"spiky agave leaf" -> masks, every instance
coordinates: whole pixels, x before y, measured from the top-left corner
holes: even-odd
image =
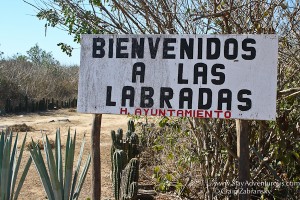
[[[62,157],[61,144],[60,129],[57,129],[55,143],[56,144],[55,147],[55,151],[56,165],[56,169],[58,176],[58,180],[60,184],[60,188],[63,188],[63,172]]]
[[[76,134],[76,130],[73,137],[70,136],[70,130],[69,128],[66,144],[65,162],[63,175],[63,167],[61,147],[60,130],[57,130],[56,134],[55,153],[55,159],[47,136],[44,136],[44,149],[46,156],[46,160],[48,167],[48,172],[41,153],[38,147],[35,144],[35,150],[31,151],[32,156],[38,170],[46,192],[49,199],[62,199],[66,200],[77,199],[78,197],[88,169],[90,162],[90,154],[88,157],[87,163],[85,164],[84,169],[80,176],[76,189],[74,189],[78,178],[78,175],[82,158],[83,149],[84,145],[84,141],[83,141],[76,170],[72,180],[73,173],[74,157],[75,152]]]
[[[60,186],[60,184],[58,178],[58,174],[56,170],[57,169],[54,156],[52,150],[47,134],[44,138],[44,151],[45,151],[48,168],[53,191],[55,200],[56,199],[62,199],[62,189]]]
[[[76,195],[74,194],[75,192],[75,187],[77,183],[77,181],[79,174],[82,158],[83,153],[84,149],[85,139],[85,135],[84,135],[81,145],[81,147],[79,157],[77,163],[76,169],[74,175],[72,184],[71,189],[71,194]],[[74,199],[73,195],[72,197],[71,195],[71,199]]]
[[[1,199],[6,200],[17,199],[24,182],[26,176],[28,171],[31,164],[31,158],[29,158],[26,165],[24,169],[20,180],[18,184],[16,192],[14,192],[17,177],[25,145],[27,133],[24,138],[22,144],[18,158],[17,157],[17,151],[18,133],[16,136],[13,146],[12,145],[12,141],[13,135],[12,131],[8,138],[3,130],[1,133],[0,144],[0,195]]]
[[[18,154],[18,159],[14,171],[13,169],[13,173],[12,184],[11,183],[12,189],[11,188],[12,193],[11,198],[13,199],[17,199],[18,196],[21,188],[24,182],[25,178],[27,174],[32,161],[32,160],[31,156],[28,160],[22,175],[23,178],[24,176],[24,179],[21,178],[17,187],[16,193],[13,193],[15,186],[18,173],[19,169],[23,154],[25,146],[26,139],[27,137],[27,133],[26,133],[23,140],[19,155]],[[17,140],[18,135],[16,138],[16,142]]]
[[[49,175],[47,171],[45,163],[39,147],[32,139],[33,148],[31,150],[30,148],[30,153],[40,177],[49,200],[54,200],[54,195]]]
[[[85,164],[83,170],[79,176],[79,174],[84,148],[85,140],[85,136],[84,134],[83,140],[81,146],[79,157],[78,159],[76,168],[73,179],[71,192],[70,195],[70,199],[75,200],[77,200],[79,196],[81,190],[86,177],[89,166],[90,166],[91,158],[90,154],[89,154]],[[75,137],[74,139],[74,144],[75,142]],[[79,177],[79,181],[78,179]],[[76,185],[76,189],[75,187]],[[76,135],[76,132],[75,133]]]
[[[7,189],[9,180],[9,176],[10,156],[12,141],[12,133],[10,133],[9,139],[5,140],[3,152],[2,162],[1,179],[1,186],[0,190],[1,194],[1,199],[5,200],[8,199]]]
[[[3,176],[1,176],[3,160],[2,158],[3,158],[4,149],[5,141],[5,134],[2,130],[1,134],[0,145],[0,159],[1,157],[0,162],[0,189],[1,187],[1,177]]]
[[[65,192],[64,195],[64,199],[69,199],[70,195],[70,190],[72,183],[73,165],[74,161],[75,147],[76,135],[76,131],[73,138],[73,140],[70,136],[70,128],[68,131],[68,138],[66,147],[66,151],[65,170],[65,177],[64,188]]]
[[[88,157],[84,166],[84,168],[80,176],[79,175],[79,180],[77,185],[76,190],[74,194],[74,200],[77,200],[79,196],[81,190],[87,174],[87,172],[91,162],[91,157],[89,154]]]
[[[25,166],[24,171],[20,179],[19,183],[17,187],[17,189],[13,197],[14,200],[17,200],[21,189],[22,187],[28,172],[32,162],[32,158],[30,157],[28,160],[26,165]]]

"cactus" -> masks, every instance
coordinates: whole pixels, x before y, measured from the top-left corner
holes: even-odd
[[[128,160],[130,160],[138,155],[138,148],[139,140],[138,135],[134,132],[135,130],[134,126],[134,122],[131,120],[129,120],[128,123],[128,130],[126,134],[126,145]]]
[[[123,130],[122,129],[118,129],[116,136],[116,139],[114,145],[118,148],[123,148],[121,147],[122,143],[123,135]]]
[[[138,174],[139,168],[139,162],[137,158],[132,158],[128,164],[125,168],[122,173],[121,184],[121,199],[124,200],[133,200],[137,198],[138,186],[138,182],[139,172]]]
[[[121,149],[124,150],[124,148],[122,148],[122,143],[123,131],[122,129],[118,129],[117,133],[114,133],[116,132],[112,130],[111,133],[112,140],[111,153],[111,161],[113,161],[113,157],[114,154],[117,149]],[[113,162],[112,163],[112,171],[113,169]]]
[[[138,182],[132,182],[130,185],[128,196],[130,199],[137,199],[138,189]]]
[[[138,148],[139,140],[138,136],[135,132],[134,126],[134,122],[131,120],[129,120],[128,125],[128,130],[126,133],[125,139],[123,139],[123,130],[118,128],[117,134],[115,131],[111,131],[112,143],[111,151],[112,171],[112,178],[114,190],[114,195],[116,200],[127,200],[136,199],[137,195],[138,187],[138,178],[139,162],[137,158],[134,158],[139,154]]]
[[[134,130],[134,125],[132,120],[131,119],[128,123],[128,131],[127,131],[125,140],[123,140],[123,130],[119,128],[116,134],[115,131],[111,131],[112,142],[111,153],[111,157],[116,149],[121,149],[125,151],[127,156],[127,160],[130,160],[138,155],[139,151],[138,150],[139,139],[137,134],[133,132]]]
[[[126,141],[128,141],[133,144],[137,144],[139,143],[138,139],[138,135],[135,132],[134,122],[131,120],[129,120],[128,123],[128,130],[126,134]]]
[[[128,130],[126,134],[126,140],[127,138],[130,139],[131,135],[135,130],[134,124],[133,120],[129,120],[127,124],[128,126]]]
[[[115,131],[112,130],[111,133],[112,140],[111,153],[111,170],[113,173],[114,162],[113,161],[113,157],[116,149],[115,145],[116,141],[116,135]]]
[[[116,150],[113,155],[113,175],[112,173],[113,182],[114,192],[115,200],[119,200],[120,196],[120,190],[121,180],[122,170],[126,164],[127,163],[126,156],[125,152],[122,150]]]

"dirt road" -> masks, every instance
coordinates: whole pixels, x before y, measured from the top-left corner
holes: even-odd
[[[65,144],[68,129],[70,128],[72,135],[76,129],[77,134],[76,143],[76,151],[75,162],[77,162],[77,157],[84,134],[86,135],[86,143],[83,160],[83,164],[90,150],[90,138],[92,118],[92,114],[82,114],[78,113],[73,110],[60,110],[54,111],[36,114],[32,114],[8,116],[0,116],[0,130],[12,125],[25,123],[26,125],[34,128],[34,131],[28,133],[27,141],[29,142],[32,137],[35,141],[42,138],[43,133],[48,135],[48,137],[54,140],[56,129],[61,128],[62,144]],[[113,199],[113,197],[110,176],[110,147],[111,143],[110,132],[112,130],[116,130],[119,128],[123,128],[123,130],[127,130],[127,123],[128,117],[123,115],[103,115],[101,134],[101,165],[102,199]],[[32,199],[39,200],[46,199],[46,194],[43,188],[42,183],[36,170],[34,164],[32,164],[29,171],[20,194],[20,199]],[[90,197],[91,175],[91,171],[90,169],[80,195],[79,199],[86,199]],[[29,155],[29,151],[25,151],[20,172],[22,170]],[[25,134],[24,132],[20,132],[19,144]]]

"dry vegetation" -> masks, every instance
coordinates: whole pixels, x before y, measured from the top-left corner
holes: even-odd
[[[33,100],[37,101],[43,98],[53,98],[56,100],[63,100],[77,96],[78,68],[78,66],[60,66],[58,62],[52,63],[34,62],[25,56],[18,56],[0,60],[0,110],[4,109],[6,100],[10,98],[15,105],[26,96],[28,97],[29,101]]]
[[[18,132],[28,132],[35,131],[31,126],[27,126],[24,122],[23,124],[15,124],[7,127],[7,131]]]

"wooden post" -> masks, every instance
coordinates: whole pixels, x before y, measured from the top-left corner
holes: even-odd
[[[237,152],[239,167],[238,166],[239,174],[239,182],[244,184],[244,185],[239,187],[242,189],[244,193],[249,188],[245,183],[250,181],[250,177],[249,156],[249,131],[250,133],[248,121],[244,120],[236,120],[237,141]],[[247,200],[251,199],[249,194],[239,194],[239,200]]]
[[[100,149],[100,138],[101,124],[102,114],[95,114],[93,120],[91,136],[91,150],[92,170],[92,200],[100,200],[101,198],[101,168]]]

